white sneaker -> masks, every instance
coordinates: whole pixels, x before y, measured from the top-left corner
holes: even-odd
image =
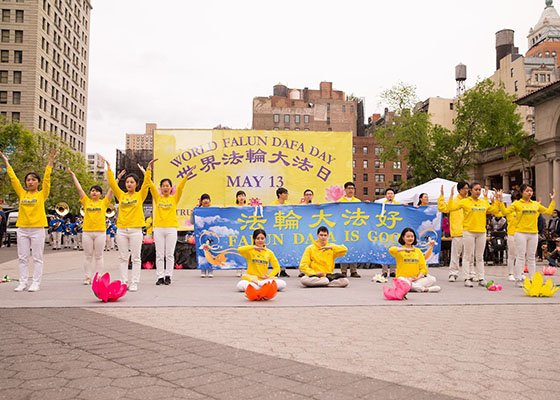
[[[440,286],[434,285],[436,286],[432,286],[428,288],[427,292],[431,292],[436,293],[440,291],[441,290]]]
[[[465,287],[471,287],[475,286],[473,284],[473,280],[471,279],[465,279],[464,284]]]
[[[132,283],[128,289],[128,291],[132,292],[136,292],[138,290],[138,286],[137,283]]]
[[[35,283],[32,283],[28,290],[30,292],[35,292],[40,290],[40,288],[39,284],[34,282]]]
[[[515,281],[515,276],[514,278],[513,274],[509,274],[508,277],[508,281]]]
[[[451,282],[455,282],[457,280],[457,276],[453,274],[449,275],[448,281]]]
[[[207,272],[207,270],[201,270],[201,276],[199,277],[203,278],[206,278]]]
[[[213,270],[206,270],[208,271],[207,273],[207,277],[209,278],[213,278]]]
[[[27,286],[26,283],[19,283],[17,287],[13,290],[16,292],[21,292],[25,290]]]
[[[242,274],[242,270],[237,270],[237,277],[242,277],[243,273]]]

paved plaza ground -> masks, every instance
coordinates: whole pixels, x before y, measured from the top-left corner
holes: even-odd
[[[313,399],[560,399],[560,321],[560,295],[550,298],[530,298],[506,280],[504,267],[487,267],[487,278],[497,280],[505,289],[497,293],[480,288],[466,288],[460,283],[447,283],[447,268],[434,268],[430,271],[439,279],[443,291],[429,294],[411,293],[405,302],[390,302],[383,299],[381,285],[371,282],[372,275],[380,270],[360,270],[362,279],[351,279],[349,288],[302,288],[293,271],[286,290],[269,302],[250,302],[234,289],[238,278],[231,271],[217,271],[213,279],[201,279],[196,270],[175,271],[172,286],[155,286],[155,271],[144,270],[138,292],[130,293],[114,304],[103,304],[94,297],[90,287],[81,285],[83,252],[46,250],[44,279],[39,292],[13,293],[16,283],[0,283],[0,333],[3,345],[0,357],[0,399],[102,399],[106,398],[139,399],[209,398]],[[0,249],[0,275],[18,276],[14,249]],[[117,252],[105,253],[108,270],[117,279]]]

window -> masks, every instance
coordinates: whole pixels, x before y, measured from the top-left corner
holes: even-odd
[[[449,103],[449,108],[450,110],[454,110],[454,103],[452,102]]]
[[[18,92],[14,91],[13,94],[12,103],[15,104],[21,104],[21,92],[17,91]]]
[[[352,164],[354,169],[355,167],[356,169],[356,160],[353,160]]]
[[[20,112],[12,112],[12,122],[19,122],[20,120]]]
[[[0,71],[0,83],[5,84],[9,83],[8,82],[8,71]]]
[[[2,12],[2,22],[10,22],[10,10],[8,9],[3,9]]]
[[[552,51],[551,55],[552,53],[552,57],[556,57],[557,54],[556,51]]]
[[[300,124],[300,115],[296,115],[295,114],[294,119],[295,124]]]
[[[365,173],[363,175],[363,181],[366,182],[368,181],[368,175],[369,174]]]
[[[23,58],[23,51],[16,51],[18,50],[14,51],[14,63],[18,64],[22,64]]]
[[[284,115],[284,122],[285,124],[289,124],[290,122],[290,115]]]
[[[329,113],[330,109],[330,103],[327,103],[327,110]]]
[[[364,155],[368,154],[368,148],[367,146],[363,146],[363,153]]]
[[[538,77],[540,76],[537,74],[535,74],[535,81],[538,82],[539,81]]]
[[[330,117],[327,117],[327,124],[330,124],[331,122]]]
[[[13,74],[13,83],[16,84],[21,84],[22,82],[22,72],[20,71],[14,71]]]
[[[400,161],[394,161],[393,164],[393,169],[398,169],[402,168],[402,162]]]
[[[304,131],[309,131],[309,128],[304,128]]]
[[[375,188],[375,192],[376,196],[380,196],[384,194],[384,188]]]
[[[356,180],[356,175],[354,172],[353,177],[353,182],[357,181]]]
[[[24,11],[22,10],[16,10],[16,23],[23,23],[24,21]]]
[[[10,39],[10,31],[8,30],[4,30],[4,28],[1,32],[1,42],[6,43],[8,43]]]
[[[384,182],[385,180],[385,175],[383,174],[376,174],[375,176],[375,180],[377,183]]]
[[[6,91],[0,91],[0,104],[7,104],[8,92]]]
[[[383,147],[375,147],[375,154],[376,156],[380,156],[383,152]]]
[[[393,181],[396,182],[400,182],[402,179],[402,175],[400,174],[397,174],[393,175]]]
[[[546,75],[544,74],[540,74],[540,81],[542,82],[546,82]]]
[[[23,31],[20,30],[16,30],[15,33],[15,43],[23,43]]]
[[[328,131],[332,131],[332,127],[330,127],[329,126]]]
[[[549,51],[545,51],[545,57],[550,57],[550,52]]]
[[[401,149],[397,148],[399,149],[396,149],[396,153],[399,157],[401,154]]]
[[[510,71],[510,76],[513,77],[514,75],[514,70],[512,67]]]
[[[353,146],[352,149],[352,154],[355,154],[356,150],[356,146]]]
[[[363,189],[363,195],[366,196],[368,195],[368,189],[369,188],[365,187]]]
[[[276,131],[277,131],[280,129],[277,127],[272,128]]]
[[[304,115],[304,123],[307,124],[309,123],[309,115]]]
[[[547,82],[551,82],[551,78],[550,74],[547,74]]]
[[[0,62],[3,63],[8,63],[9,61],[9,51],[7,50],[1,50],[0,53]]]
[[[274,114],[273,119],[274,123],[279,123],[280,116],[278,115],[280,114]]]
[[[354,105],[351,105],[350,108],[350,112],[353,113],[354,111]]]
[[[368,168],[368,160],[363,160],[363,168],[366,169]]]
[[[518,82],[517,79],[514,83],[514,88],[516,93],[518,90]]]
[[[346,105],[342,105],[342,112],[346,112]]]
[[[384,162],[383,162],[379,160],[375,160],[375,168],[384,168]]]

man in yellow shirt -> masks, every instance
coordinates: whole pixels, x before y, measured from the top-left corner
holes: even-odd
[[[442,184],[441,189],[441,194],[438,200],[438,211],[445,213],[449,213],[450,231],[452,240],[451,247],[451,252],[449,270],[449,282],[455,282],[458,278],[460,267],[459,259],[460,259],[463,253],[463,226],[464,218],[462,209],[455,210],[450,212],[448,204],[443,197],[444,189]],[[469,184],[466,182],[462,181],[457,183],[458,196],[453,200],[457,202],[468,196]]]
[[[387,278],[388,276],[392,277],[395,277],[396,273],[396,267],[395,265],[391,265],[383,264],[382,267],[382,276]],[[385,204],[391,204],[395,205],[400,203],[395,201],[394,199],[395,195],[395,191],[391,188],[387,188],[385,191]]]
[[[289,205],[288,200],[288,190],[282,187],[279,187],[276,192],[277,198],[278,199],[273,202],[269,204],[271,205]]]
[[[355,187],[354,183],[349,181],[344,184],[345,195],[338,200],[337,203],[344,202],[362,202],[358,198],[354,197]],[[361,278],[357,271],[357,263],[343,263],[345,264],[340,264],[341,270],[342,275],[347,276],[347,270],[350,266],[350,276],[356,278]]]
[[[300,270],[305,274],[300,280],[302,285],[308,287],[328,286],[329,287],[346,287],[349,283],[344,274],[333,274],[336,258],[344,256],[347,252],[346,246],[342,245],[328,244],[328,238],[329,232],[327,227],[321,225],[317,231],[317,239],[314,243],[307,247],[302,257],[300,264]]]

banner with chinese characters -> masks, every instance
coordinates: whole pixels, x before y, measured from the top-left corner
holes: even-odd
[[[249,207],[198,207],[194,209],[195,234],[199,269],[233,269],[246,267],[246,261],[236,252],[238,247],[252,244],[252,234],[255,229],[263,228],[267,234],[267,247],[273,251],[282,266],[298,266],[305,248],[315,240],[318,226],[326,226],[329,230],[330,242],[345,245],[349,253],[335,262],[362,263],[395,264],[395,260],[388,252],[388,248],[394,245],[399,246],[398,239],[403,229],[409,227],[415,230],[418,241],[417,245],[423,252],[428,263],[433,264],[439,263],[441,239],[441,214],[437,210],[437,205],[417,208],[403,205],[387,205],[376,203],[330,203],[319,205]]]
[[[338,200],[344,193],[342,188],[345,182],[352,180],[352,132],[272,131],[232,130],[154,130],[154,157],[159,160],[154,166],[154,180],[157,184],[162,178],[171,178],[174,185],[187,174],[189,179],[178,207],[179,230],[192,230],[191,211],[203,193],[210,194],[212,206],[234,206],[237,192],[241,190],[246,193],[248,205],[267,205],[276,200],[276,190],[280,187],[286,188],[289,194],[288,204],[299,204],[306,189],[314,190],[314,202],[321,203]]]

